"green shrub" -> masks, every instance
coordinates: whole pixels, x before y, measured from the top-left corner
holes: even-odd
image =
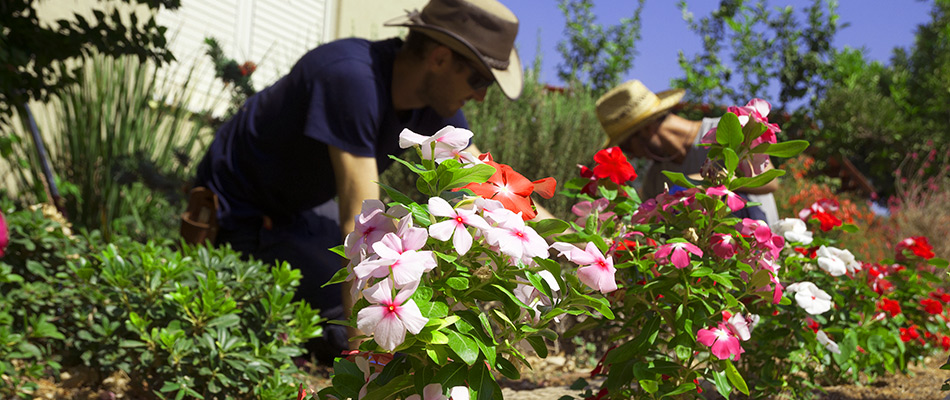
[[[139,243],[125,237],[116,237],[113,243],[105,243],[97,232],[74,236],[39,210],[6,213],[11,229],[11,242],[5,257],[0,260],[0,269],[22,278],[0,282],[0,310],[10,310],[0,314],[0,335],[20,335],[14,343],[22,350],[0,349],[0,355],[14,352],[22,365],[37,365],[42,373],[48,365],[56,368],[84,364],[105,377],[121,369],[131,377],[133,397],[291,398],[295,392],[293,373],[297,371],[290,358],[302,354],[299,344],[320,334],[319,315],[305,303],[291,301],[301,274],[286,264],[271,267],[257,261],[242,261],[239,254],[227,248],[188,247],[174,252],[171,241]],[[2,382],[0,396],[18,390]]]
[[[569,89],[551,88],[539,82],[536,71],[526,75],[523,92],[518,100],[510,101],[497,87],[492,86],[483,102],[471,102],[463,109],[476,138],[474,142],[481,151],[490,152],[497,162],[509,165],[532,181],[552,175],[559,183],[558,190],[562,189],[562,183],[578,175],[577,164],[586,162],[599,149],[606,137],[595,115],[594,94],[583,88]],[[415,193],[416,176],[405,168],[395,166],[382,175],[381,181],[405,193]],[[556,216],[563,218],[570,216],[573,199],[559,194],[552,199],[538,201]]]

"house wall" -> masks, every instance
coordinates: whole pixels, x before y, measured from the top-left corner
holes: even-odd
[[[334,38],[353,37],[358,37],[370,39],[381,39],[401,35],[405,28],[384,27],[383,23],[393,18],[405,15],[406,10],[422,9],[428,0],[333,0],[336,4],[337,12],[335,24]]]

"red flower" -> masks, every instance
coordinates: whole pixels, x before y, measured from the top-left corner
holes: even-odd
[[[244,76],[248,76],[253,73],[255,72],[257,67],[255,63],[250,61],[247,61],[238,67],[241,75]]]
[[[911,340],[919,338],[920,334],[917,332],[917,325],[913,325],[909,328],[899,328],[902,342],[908,342]]]
[[[814,247],[807,248],[799,247],[795,247],[794,250],[795,251],[809,258],[815,259],[817,256],[816,252],[819,247]]]
[[[305,398],[306,394],[306,390],[303,385],[303,383],[300,383],[298,391],[297,400],[302,400]]]
[[[910,250],[914,255],[923,259],[928,260],[935,256],[932,245],[930,245],[927,238],[923,236],[917,236],[904,239],[896,246],[897,258],[900,260],[906,260],[905,250]]]
[[[938,300],[946,304],[946,303],[950,303],[950,293],[945,292],[943,288],[939,288],[935,291],[930,293],[929,296],[934,299]]]
[[[946,336],[941,336],[939,344],[943,347],[944,351],[950,351],[950,337]]]
[[[611,147],[597,152],[594,156],[594,161],[598,163],[594,169],[594,175],[598,178],[607,178],[618,185],[624,185],[627,181],[635,179],[637,175],[634,169],[622,152],[618,147]]]
[[[883,311],[889,313],[893,317],[901,313],[902,311],[899,302],[895,300],[884,298],[883,297],[879,303],[878,302],[878,307]]]
[[[471,190],[474,194],[484,198],[497,200],[503,204],[505,208],[516,213],[521,212],[524,220],[533,219],[537,214],[534,208],[534,204],[530,196],[534,191],[546,198],[551,198],[555,191],[556,181],[550,177],[532,182],[507,165],[495,163],[489,152],[481,155],[479,159],[497,170],[485,183],[470,183],[462,188]]]
[[[823,231],[828,231],[837,226],[842,225],[842,221],[829,212],[836,212],[839,208],[839,204],[836,200],[824,198],[817,201],[807,208],[800,211],[799,214],[799,218],[806,221],[809,219],[818,219],[821,224],[820,229]]]
[[[833,215],[828,213],[823,212],[819,212],[812,215],[812,219],[818,219],[820,223],[820,229],[827,232],[832,229],[836,226],[842,225],[842,221]]]
[[[921,301],[921,305],[923,305],[927,313],[932,314],[941,314],[943,311],[943,305],[939,302],[935,300],[927,298]]]
[[[580,176],[584,178],[588,178],[589,182],[581,189],[581,193],[583,193],[593,197],[596,195],[598,184],[598,179],[594,175],[594,171],[583,165],[578,164],[580,171]]]
[[[820,329],[820,324],[816,321],[809,317],[806,318],[806,323],[809,328],[811,328],[816,334]]]

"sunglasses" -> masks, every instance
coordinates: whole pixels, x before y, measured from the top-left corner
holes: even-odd
[[[487,87],[494,83],[494,77],[487,77],[480,72],[478,68],[473,62],[472,60],[457,53],[453,53],[456,57],[464,62],[470,69],[471,73],[467,79],[467,83],[473,90],[477,91]]]

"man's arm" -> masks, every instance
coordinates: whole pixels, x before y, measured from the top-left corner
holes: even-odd
[[[378,179],[377,164],[375,158],[357,156],[333,146],[328,146],[336,183],[338,198],[341,238],[353,231],[355,227],[355,218],[360,212],[363,200],[370,199],[379,199],[379,189],[376,183]],[[343,284],[343,298],[344,314],[348,319],[356,300],[349,295],[353,281],[348,281]],[[356,336],[361,333],[357,330],[350,327],[349,332],[350,337]],[[351,349],[355,349],[360,343],[357,342],[350,342]]]

